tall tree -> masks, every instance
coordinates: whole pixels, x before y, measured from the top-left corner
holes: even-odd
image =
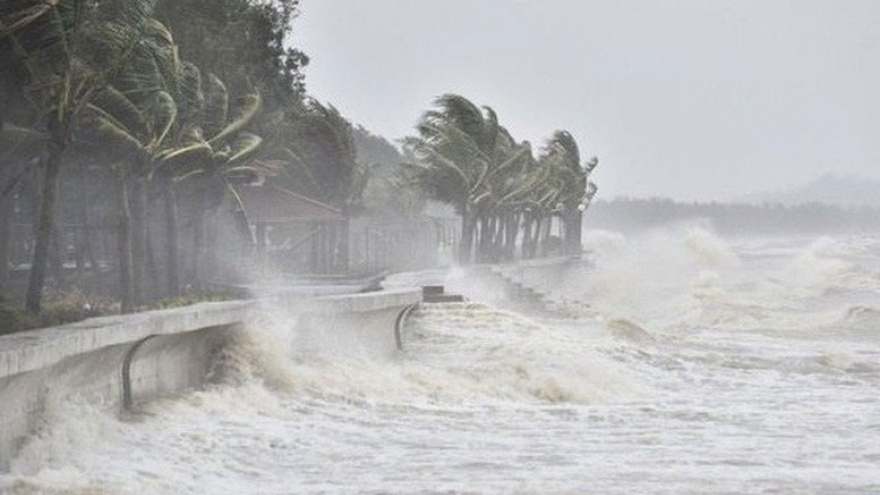
[[[588,176],[598,164],[598,159],[594,157],[582,166],[579,147],[574,137],[568,131],[556,131],[548,141],[541,158],[552,171],[552,180],[557,193],[555,210],[562,220],[564,237],[563,242],[563,252],[567,254],[576,254],[581,252],[581,236],[583,212],[587,201],[587,196],[591,189],[588,183]]]
[[[194,232],[194,283],[201,284],[203,273],[202,269],[205,247],[205,214],[216,210],[225,198],[232,198],[242,237],[252,244],[254,240],[250,230],[244,205],[236,189],[236,184],[243,182],[252,182],[261,176],[273,175],[276,171],[274,166],[266,162],[253,160],[264,139],[246,130],[261,108],[262,102],[260,94],[253,89],[230,104],[228,91],[222,80],[210,73],[202,82],[199,90],[204,96],[204,109],[201,121],[187,123],[181,136],[180,147],[158,154],[157,171],[172,176],[172,183],[186,181],[193,184],[195,193]]]
[[[489,230],[488,212],[497,195],[491,186],[493,182],[527,159],[531,151],[528,145],[516,143],[499,123],[497,115],[489,106],[481,108],[460,95],[449,94],[439,97],[435,102],[435,109],[425,113],[416,128],[418,136],[407,138],[404,143],[412,150],[419,161],[411,165],[423,188],[434,198],[452,205],[462,217],[462,233],[459,251],[460,261],[466,263],[471,261],[477,222],[481,221],[481,231],[485,233]]]
[[[347,272],[349,259],[349,239],[350,219],[363,208],[364,196],[372,171],[371,165],[359,159],[354,127],[333,105],[324,105],[314,99],[308,99],[295,127],[295,138],[291,146],[275,151],[285,165],[280,179],[286,182],[286,187],[339,208],[344,217],[338,237],[334,244],[336,269]]]
[[[255,134],[262,136],[268,141],[268,149],[274,141],[288,146],[290,135],[279,131],[295,123],[303,111],[305,84],[303,69],[309,62],[309,58],[291,43],[295,21],[299,13],[299,0],[158,0],[157,15],[173,32],[182,58],[191,62],[205,73],[212,73],[224,82],[230,94],[241,95],[255,90],[261,94],[264,102],[263,111],[253,119],[249,126]]]
[[[177,222],[176,200],[173,186],[175,167],[161,167],[161,173],[155,174],[172,154],[178,161],[185,158],[188,150],[198,153],[201,148],[188,141],[184,127],[201,124],[204,107],[200,73],[193,65],[180,60],[170,31],[156,20],[151,20],[122,70],[98,93],[84,111],[86,126],[116,152],[112,156],[117,175],[126,179],[118,181],[118,197],[129,197],[128,186],[133,183],[135,192],[131,199],[133,215],[128,218],[129,208],[122,209],[120,242],[130,248],[131,253],[121,255],[121,278],[132,284],[130,291],[134,300],[131,304],[122,303],[125,309],[142,302],[145,283],[148,212],[147,195],[154,177],[158,177],[164,200],[166,249],[166,294],[173,296],[179,292]],[[124,266],[130,258],[132,267]]]
[[[76,118],[103,82],[116,70],[138,40],[142,26],[149,18],[153,5],[150,0],[122,0],[115,2],[101,2],[97,0],[59,0],[48,2],[37,0],[22,0],[0,4],[0,36],[3,40],[3,49],[11,51],[11,60],[26,73],[25,92],[38,108],[39,125],[49,136],[43,167],[44,171],[40,211],[26,303],[28,310],[38,312],[41,306],[49,246],[55,227],[55,209],[58,191],[58,181],[65,153],[70,146]]]

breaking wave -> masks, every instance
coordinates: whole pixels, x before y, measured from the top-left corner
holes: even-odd
[[[225,351],[212,373],[216,384],[183,397],[150,403],[121,418],[100,405],[68,401],[52,404],[39,431],[24,446],[9,475],[0,477],[0,494],[155,495],[330,493],[578,493],[591,486],[598,493],[667,493],[653,481],[661,476],[688,492],[706,491],[707,476],[724,493],[875,493],[877,385],[880,381],[880,287],[876,273],[880,256],[877,243],[826,238],[730,241],[697,224],[637,236],[595,231],[586,236],[592,263],[573,264],[546,280],[516,279],[558,298],[590,305],[575,318],[506,310],[483,303],[425,304],[406,321],[404,353],[377,352],[369,332],[348,333],[305,326],[282,308],[267,308],[263,322]],[[390,284],[442,283],[487,298],[502,298],[496,285],[475,282],[467,269],[397,275]],[[632,476],[633,468],[649,474],[642,480]],[[841,471],[849,474],[846,482],[836,481]]]

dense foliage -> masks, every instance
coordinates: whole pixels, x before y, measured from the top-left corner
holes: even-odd
[[[433,198],[453,206],[462,219],[459,255],[461,262],[510,260],[514,258],[514,248],[521,245],[523,259],[550,249],[551,220],[556,216],[563,220],[564,239],[561,248],[566,253],[580,253],[580,228],[582,214],[598,189],[587,178],[598,162],[595,158],[582,165],[577,142],[567,131],[557,131],[550,137],[537,159],[533,154],[530,143],[516,141],[501,124],[495,111],[489,107],[479,107],[461,95],[448,94],[437,98],[434,108],[424,114],[417,128],[418,135],[406,139],[405,144],[418,160],[408,166],[413,180]]]
[[[583,164],[575,138],[563,131],[555,132],[535,158],[529,143],[515,141],[490,107],[480,108],[457,94],[440,97],[402,149],[346,120],[336,108],[307,96],[303,71],[310,59],[291,43],[300,0],[8,0],[0,3],[0,288],[10,300],[23,298],[30,314],[41,312],[44,292],[99,287],[126,312],[191,292],[208,292],[220,265],[244,272],[265,261],[265,243],[290,229],[269,218],[256,225],[249,217],[243,193],[262,195],[274,210],[282,209],[278,197],[311,205],[304,238],[289,233],[278,245],[312,243],[309,256],[320,270],[349,271],[351,238],[388,259],[416,250],[399,244],[412,230],[372,225],[359,237],[349,232],[353,216],[414,219],[429,197],[450,204],[461,215],[460,260],[493,261],[513,258],[516,245],[527,258],[552,249],[551,223],[560,218],[565,238],[558,250],[579,253],[581,214],[597,190],[587,179],[596,159]],[[444,244],[456,237],[442,221],[415,219]],[[378,254],[366,254],[360,262],[375,269]],[[321,215],[333,217],[333,226],[321,224]],[[420,245],[422,251],[436,251],[436,246]]]
[[[9,251],[13,246],[31,253],[26,303],[30,312],[39,312],[47,279],[59,287],[66,283],[65,250],[76,252],[76,277],[100,277],[103,256],[95,256],[95,236],[113,235],[118,249],[114,271],[123,311],[166,297],[174,297],[185,287],[202,286],[218,254],[210,245],[221,234],[215,217],[222,204],[234,204],[245,257],[254,241],[237,188],[268,180],[317,198],[349,213],[362,197],[366,175],[355,157],[352,127],[335,109],[306,98],[303,71],[309,58],[290,43],[299,0],[61,0],[54,2],[15,0],[0,5],[0,285],[9,280]],[[34,237],[28,234],[26,224],[36,225]],[[69,225],[80,225],[68,235]]]

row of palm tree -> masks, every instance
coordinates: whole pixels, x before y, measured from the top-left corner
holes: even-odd
[[[73,217],[89,236],[91,214],[115,229],[116,262],[113,270],[123,313],[151,302],[180,294],[183,286],[201,288],[219,263],[217,245],[228,241],[217,224],[221,205],[232,210],[241,261],[256,243],[239,192],[241,185],[263,180],[336,207],[347,219],[322,242],[340,273],[348,269],[349,220],[378,194],[366,186],[374,169],[358,158],[355,128],[333,107],[305,97],[299,68],[309,59],[285,43],[286,29],[299,1],[253,2],[249,0],[14,0],[0,3],[0,285],[5,277],[12,192],[18,217],[32,215],[34,231],[25,303],[30,312],[40,312],[47,278],[57,283],[63,278],[61,224]],[[453,205],[461,216],[461,261],[494,261],[522,257],[535,257],[551,248],[551,223],[559,219],[564,235],[561,248],[570,254],[579,251],[581,215],[597,190],[587,179],[597,160],[582,163],[576,141],[566,131],[555,132],[536,157],[529,143],[515,141],[490,107],[479,107],[459,95],[445,95],[423,116],[415,136],[405,140],[405,155],[414,158],[400,178],[385,164],[379,196],[409,198],[400,188],[416,182],[428,195]],[[98,266],[87,239],[77,256],[91,258],[84,266]],[[233,40],[222,42],[238,29],[245,29]]]
[[[326,170],[327,153],[335,154],[334,170],[317,181],[310,192],[327,189],[327,199],[342,208],[353,203],[362,187],[362,168],[357,165],[351,142],[351,128],[335,109],[301,97],[301,80],[294,75],[303,55],[283,48],[275,25],[291,17],[296,0],[277,2],[277,6],[232,1],[212,6],[232,11],[212,18],[227,18],[229,23],[241,22],[242,7],[252,8],[268,34],[258,36],[270,61],[263,79],[236,78],[237,95],[219,77],[182,58],[171,29],[157,19],[157,0],[55,0],[18,0],[0,3],[0,188],[0,199],[25,179],[40,185],[37,224],[25,306],[34,313],[41,310],[53,235],[57,246],[59,186],[65,173],[78,164],[95,178],[113,176],[115,205],[111,206],[117,216],[119,298],[123,312],[132,311],[155,295],[174,296],[181,292],[181,232],[179,202],[183,198],[191,241],[188,263],[194,274],[187,283],[199,283],[206,262],[208,219],[225,200],[236,206],[240,237],[253,244],[252,235],[236,185],[273,175],[282,182],[297,174],[298,187],[307,182],[301,179]],[[164,239],[164,287],[157,287],[154,259],[156,239]],[[270,92],[274,108],[264,110],[260,88]],[[297,144],[314,141],[315,136],[324,138],[317,151]],[[159,236],[149,230],[158,222],[164,226]],[[166,3],[165,11],[174,13],[177,3]],[[212,64],[221,63],[223,58],[214,56]],[[207,45],[204,51],[224,49]]]
[[[453,206],[461,218],[460,262],[494,262],[514,259],[518,245],[521,258],[532,258],[550,249],[552,221],[561,220],[563,235],[561,251],[569,254],[580,253],[582,215],[597,192],[597,186],[588,177],[599,161],[594,157],[583,164],[576,140],[567,131],[555,131],[536,157],[529,142],[518,142],[500,122],[495,111],[487,106],[479,107],[462,95],[446,94],[436,99],[434,108],[424,114],[416,128],[417,135],[405,139],[404,145],[418,158],[408,166],[411,177],[429,196]]]
[[[3,42],[4,76],[7,95],[18,94],[30,104],[29,126],[20,128],[5,122],[2,130],[29,134],[32,146],[16,147],[21,154],[16,161],[22,163],[39,156],[43,171],[41,200],[32,265],[26,299],[27,308],[34,313],[40,311],[50,242],[55,228],[55,212],[60,177],[65,157],[73,142],[79,119],[96,94],[105,88],[119,73],[128,55],[137,49],[142,33],[148,29],[150,2],[119,2],[103,6],[95,2],[50,2],[18,1],[4,3],[0,8],[0,34]]]

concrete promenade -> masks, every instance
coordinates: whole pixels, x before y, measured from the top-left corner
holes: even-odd
[[[131,404],[204,386],[215,358],[220,350],[234,342],[236,336],[251,331],[268,308],[280,309],[290,320],[290,333],[306,327],[317,330],[317,335],[329,335],[335,332],[355,333],[367,328],[383,348],[394,349],[394,319],[403,309],[421,299],[421,290],[414,288],[364,293],[323,296],[304,294],[302,290],[281,292],[260,299],[197,304],[175,309],[152,311],[130,315],[95,318],[68,325],[0,336],[0,470],[6,470],[23,442],[39,425],[47,407],[75,399],[89,401],[122,411]]]

